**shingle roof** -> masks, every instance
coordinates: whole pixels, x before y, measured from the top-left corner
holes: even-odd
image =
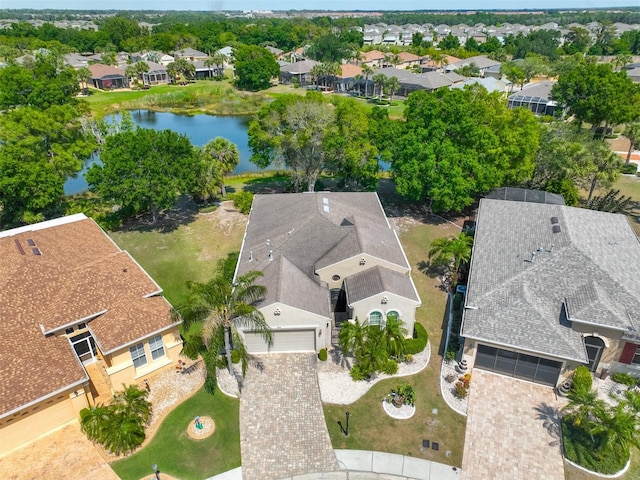
[[[171,325],[170,307],[162,297],[144,298],[160,292],[158,286],[126,252],[120,250],[94,222],[81,214],[7,231],[0,233],[0,314],[3,330],[0,340],[0,415],[87,378],[67,338],[44,334],[83,321],[88,321],[98,343],[108,351]],[[40,254],[35,255],[31,248],[37,248]]]
[[[491,59],[485,56],[475,56],[469,58],[463,59],[450,63],[446,66],[446,70],[455,70],[469,65],[474,64],[480,69],[484,69],[496,65],[500,65],[501,62]]]
[[[549,100],[552,88],[557,83],[554,81],[542,81],[536,83],[530,84],[526,86],[519,91],[515,92],[509,96],[509,99],[512,100],[523,97],[536,97]]]
[[[559,205],[483,199],[480,203],[475,236],[472,262],[467,291],[462,336],[559,357],[585,362],[587,358],[581,334],[572,329],[563,314],[563,304],[567,306],[568,320],[585,322],[621,330],[632,335],[640,333],[640,243],[625,216]],[[554,234],[552,219],[560,229]]]
[[[358,255],[366,254],[410,270],[396,235],[389,225],[375,193],[315,192],[317,193],[255,195],[238,266],[238,275],[254,270],[262,271],[265,275],[260,281],[264,283],[269,291],[263,305],[277,301],[318,313],[322,312],[329,313],[326,289],[315,288],[310,282],[319,286],[319,277],[314,273],[319,269]],[[306,295],[319,298],[300,298]],[[304,282],[300,275],[307,277]]]
[[[314,66],[320,65],[320,62],[312,60],[305,60],[293,63],[286,65],[280,67],[280,71],[293,74],[303,74],[310,73]]]
[[[417,74],[405,69],[398,69],[394,67],[386,67],[374,71],[374,75],[382,74],[388,77],[396,77],[402,86],[427,90],[432,90],[443,87],[449,86],[466,78],[451,72],[452,73],[443,74],[436,72],[428,72],[421,74]]]
[[[408,273],[404,274],[382,267],[377,266],[351,276],[345,279],[345,287],[347,295],[347,299],[350,305],[357,302],[385,292],[395,294],[412,300],[418,303],[420,302]]]
[[[95,64],[87,66],[91,72],[91,78],[99,79],[111,75],[115,75],[123,77],[126,77],[125,72],[119,68],[107,65],[101,64]]]

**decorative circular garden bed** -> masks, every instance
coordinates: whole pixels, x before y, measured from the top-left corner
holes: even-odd
[[[201,416],[203,417],[198,417],[193,421],[190,422],[187,428],[187,433],[190,438],[197,440],[205,439],[212,435],[215,431],[215,424],[214,420],[210,417],[206,416]]]

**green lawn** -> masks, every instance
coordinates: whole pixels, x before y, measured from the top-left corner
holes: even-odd
[[[212,277],[217,261],[233,251],[239,251],[246,223],[246,216],[223,211],[217,211],[212,213],[189,216],[185,221],[178,221],[168,229],[131,228],[110,233],[111,237],[119,247],[129,252],[163,289],[166,297],[173,305],[177,305],[185,299],[188,292],[186,281],[204,282]]]
[[[240,466],[239,404],[239,400],[230,398],[218,393],[213,396],[202,390],[183,403],[167,416],[149,445],[130,457],[119,461],[114,462],[110,465],[122,480],[137,480],[148,477],[152,474],[151,465],[157,464],[160,471],[184,480],[200,480]],[[189,423],[194,421],[195,416],[211,416],[215,422],[215,432],[208,438],[201,440],[193,440],[188,437],[186,431]]]
[[[634,203],[631,214],[629,218],[631,224],[635,230],[638,236],[640,236],[640,221],[637,220],[640,218],[640,176],[622,175],[621,176],[614,186],[614,188],[619,189],[622,195],[629,196],[633,199]]]
[[[412,276],[422,300],[422,305],[417,312],[417,318],[428,330],[432,353],[428,368],[413,376],[379,382],[360,400],[348,406],[324,405],[324,412],[333,446],[339,448],[375,450],[413,456],[456,466],[460,466],[462,462],[466,418],[456,413],[447,406],[440,394],[439,377],[441,358],[438,354],[441,339],[446,297],[437,287],[439,281],[422,273],[420,266],[425,259],[429,244],[433,239],[460,232],[447,223],[434,222],[429,224],[420,224],[412,226],[399,236],[413,270]],[[380,403],[382,398],[404,380],[411,384],[416,392],[416,414],[410,420],[393,420],[384,413]],[[345,438],[337,424],[338,419],[343,422],[346,410],[351,413],[349,429],[350,436]],[[431,450],[421,451],[422,438],[440,443],[440,451]],[[451,452],[450,457],[445,456],[447,451]],[[433,409],[437,409],[437,414],[433,413]]]

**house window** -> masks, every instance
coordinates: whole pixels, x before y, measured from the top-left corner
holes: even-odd
[[[382,322],[382,313],[377,311],[375,311],[369,314],[369,325],[372,326],[380,326]]]
[[[164,348],[161,335],[158,335],[149,340],[149,345],[152,357],[153,360],[157,360],[165,355]]]
[[[395,321],[399,320],[399,313],[396,311],[389,311],[387,314],[387,320],[391,320]]]
[[[633,358],[631,363],[635,364],[640,365],[640,346],[638,347],[637,347]]]
[[[144,348],[144,344],[141,343],[134,346],[130,347],[130,352],[133,363],[135,368],[138,368],[145,365],[147,362],[147,360]]]

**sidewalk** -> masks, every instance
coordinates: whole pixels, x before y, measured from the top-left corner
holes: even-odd
[[[395,454],[379,452],[356,450],[341,450],[335,449],[335,453],[341,470],[336,472],[312,473],[289,477],[283,477],[282,480],[353,480],[354,478],[371,480],[380,479],[389,480],[394,477],[400,480],[460,480],[462,471],[458,468],[431,461]],[[242,480],[242,468],[235,469],[213,477],[206,480]],[[356,472],[361,472],[368,475],[359,476],[349,475]]]

